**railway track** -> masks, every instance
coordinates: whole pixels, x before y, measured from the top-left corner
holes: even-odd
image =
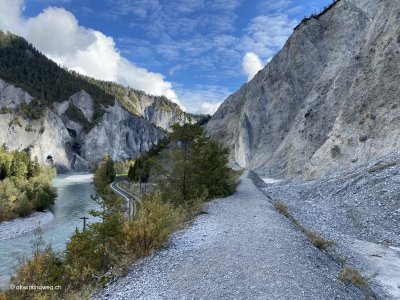
[[[110,188],[118,195],[122,197],[127,202],[127,206],[128,208],[126,212],[127,217],[130,219],[134,217],[136,215],[137,211],[137,202],[141,203],[140,202],[140,200],[135,198],[130,193],[119,186],[118,182],[115,181],[110,184]]]

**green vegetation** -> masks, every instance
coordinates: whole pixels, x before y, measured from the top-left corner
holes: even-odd
[[[0,150],[0,221],[8,220],[13,218],[26,216],[34,211],[43,211],[54,203],[57,195],[56,191],[51,185],[51,181],[55,175],[55,171],[48,167],[39,165],[37,159],[31,160],[27,153],[17,151],[9,152],[4,145]]]
[[[134,163],[134,160],[127,160],[123,161],[120,161],[116,162],[114,166],[117,176],[121,176],[125,175],[125,176],[127,175],[130,168]]]
[[[153,166],[155,162],[155,159],[160,153],[163,150],[168,146],[170,142],[170,138],[166,138],[161,140],[156,144],[151,147],[147,153],[145,152],[140,155],[134,162],[134,163],[129,166],[128,172],[128,176],[129,180],[142,183],[147,182],[150,176],[150,170]]]
[[[40,119],[43,115],[45,110],[46,105],[45,102],[37,99],[33,99],[29,104],[23,103],[19,106],[18,111],[17,110],[18,115],[25,119],[34,120]]]
[[[112,96],[119,101],[124,108],[132,114],[137,115],[141,115],[140,108],[142,105],[141,103],[143,98],[147,98],[151,101],[154,101],[154,105],[157,110],[161,111],[172,112],[179,116],[180,116],[181,120],[191,123],[197,120],[204,118],[204,116],[200,115],[192,114],[184,112],[179,106],[179,105],[171,101],[164,96],[156,96],[150,95],[142,91],[134,89],[112,82],[97,80],[87,76],[80,75],[76,73],[72,72],[76,76],[83,79],[88,82],[98,87],[106,93]]]
[[[92,125],[91,124],[86,118],[80,109],[78,109],[75,105],[71,104],[68,107],[68,108],[65,113],[66,116],[70,119],[75,121],[82,125],[84,130],[87,132],[90,130]]]
[[[5,80],[9,83],[19,87],[31,94],[36,99],[40,99],[40,105],[51,106],[53,102],[66,100],[71,96],[81,90],[85,90],[93,97],[95,106],[94,117],[94,124],[102,116],[103,112],[102,106],[114,105],[114,97],[107,93],[97,86],[90,83],[84,79],[66,70],[47,58],[24,39],[13,34],[0,31],[0,78]],[[33,102],[27,105],[30,110],[31,118],[38,118],[43,110]]]
[[[183,112],[180,107],[163,96],[152,96],[140,91],[111,82],[97,80],[90,77],[81,75],[76,72],[67,70],[47,58],[24,39],[18,36],[0,31],[0,78],[13,85],[21,88],[33,96],[34,100],[30,103],[21,105],[18,112],[21,117],[31,119],[38,119],[42,116],[45,107],[51,107],[53,103],[66,100],[74,94],[82,90],[90,94],[94,101],[94,107],[93,122],[89,123],[79,110],[71,106],[67,112],[69,118],[84,125],[84,129],[88,131],[97,124],[104,112],[104,107],[114,105],[116,98],[126,110],[133,114],[140,116],[141,98],[147,97],[154,102],[156,109],[175,113],[188,122],[194,122],[203,116]],[[1,109],[0,114],[10,113],[10,109]]]
[[[197,124],[189,124],[181,125],[175,124],[170,138],[161,142],[147,153],[141,155],[130,169],[127,176],[134,181],[147,182],[149,177],[153,177],[153,181],[159,184],[163,199],[179,205],[190,202],[199,198],[209,199],[226,196],[232,192],[234,187],[230,179],[231,173],[227,165],[227,151],[223,149],[214,141],[204,135],[202,127]]]
[[[97,285],[105,283],[115,275],[119,275],[139,258],[164,245],[170,234],[201,211],[203,202],[218,196],[229,195],[234,189],[237,177],[237,172],[233,174],[226,166],[228,154],[214,142],[204,136],[201,128],[197,125],[176,125],[170,139],[164,140],[144,154],[136,161],[135,166],[140,160],[142,167],[130,168],[130,174],[140,181],[144,178],[154,183],[154,191],[143,196],[136,215],[131,221],[126,218],[124,212],[126,204],[110,190],[109,185],[115,178],[116,171],[114,163],[107,154],[96,169],[94,178],[95,194],[91,198],[98,203],[101,209],[90,211],[91,215],[99,218],[100,222],[88,225],[85,230],[75,230],[63,253],[57,254],[49,247],[36,247],[31,259],[21,264],[11,281],[16,284],[27,284],[31,282],[39,282],[47,285],[62,286],[62,291],[43,291],[34,295],[43,299],[67,299],[88,298],[92,289]],[[25,299],[33,297],[30,291],[13,290],[4,295],[13,299]]]

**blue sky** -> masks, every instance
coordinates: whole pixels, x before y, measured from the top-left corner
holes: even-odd
[[[25,37],[39,49],[55,61],[77,71],[105,80],[111,80],[156,94],[163,94],[184,106],[186,110],[197,113],[213,112],[220,102],[246,82],[281,48],[293,29],[303,17],[319,11],[333,1],[329,0],[254,0],[250,1],[236,0],[96,0],[0,0],[0,29],[12,31]]]

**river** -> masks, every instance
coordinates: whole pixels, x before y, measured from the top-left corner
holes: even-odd
[[[83,222],[80,218],[84,216],[90,217],[87,212],[91,209],[96,208],[96,203],[89,198],[93,191],[92,180],[93,174],[70,174],[68,175],[57,175],[53,182],[53,186],[57,188],[58,192],[58,196],[57,200],[51,209],[54,215],[54,219],[49,223],[43,227],[43,237],[46,243],[50,243],[55,250],[60,251],[65,250],[65,244],[71,234],[77,227],[81,230]],[[4,286],[11,274],[15,271],[15,267],[18,261],[19,256],[27,257],[32,253],[31,242],[34,238],[33,232],[31,232],[20,236],[6,240],[0,241],[0,286]],[[86,222],[89,223],[95,221],[92,217]]]

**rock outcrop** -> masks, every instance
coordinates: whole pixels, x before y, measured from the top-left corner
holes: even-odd
[[[357,165],[387,154],[397,149],[400,137],[400,84],[400,2],[388,0],[339,0],[323,13],[305,20],[296,28],[284,47],[262,71],[224,102],[207,125],[207,132],[229,147],[232,157],[243,166],[252,168],[263,174],[288,176],[301,175],[314,177],[351,165]]]
[[[21,89],[13,86],[0,79],[0,95],[1,107],[4,108],[10,109],[14,109],[23,103],[30,103],[33,98],[32,96],[25,92]]]
[[[116,102],[114,106],[107,108],[101,120],[89,133],[85,135],[84,142],[82,146],[82,157],[89,157],[96,162],[101,159],[102,155],[106,152],[116,161],[136,156],[143,151],[148,151],[152,145],[164,137],[164,131],[142,118],[132,115],[125,110]]]
[[[60,172],[75,171],[84,171],[89,169],[99,162],[104,154],[108,152],[114,160],[122,160],[137,156],[141,151],[146,151],[164,137],[165,131],[142,117],[133,115],[122,108],[116,100],[114,106],[106,107],[104,113],[98,122],[87,131],[83,124],[70,120],[67,113],[69,107],[73,106],[81,112],[89,124],[92,122],[94,110],[92,97],[83,90],[73,95],[67,100],[54,103],[53,108],[45,108],[41,118],[35,119],[26,119],[19,113],[19,108],[22,103],[29,103],[33,98],[27,93],[22,90],[0,80],[0,109],[5,109],[0,116],[0,144],[5,144],[10,149],[26,150],[32,157],[36,156],[41,163],[53,163]]]

